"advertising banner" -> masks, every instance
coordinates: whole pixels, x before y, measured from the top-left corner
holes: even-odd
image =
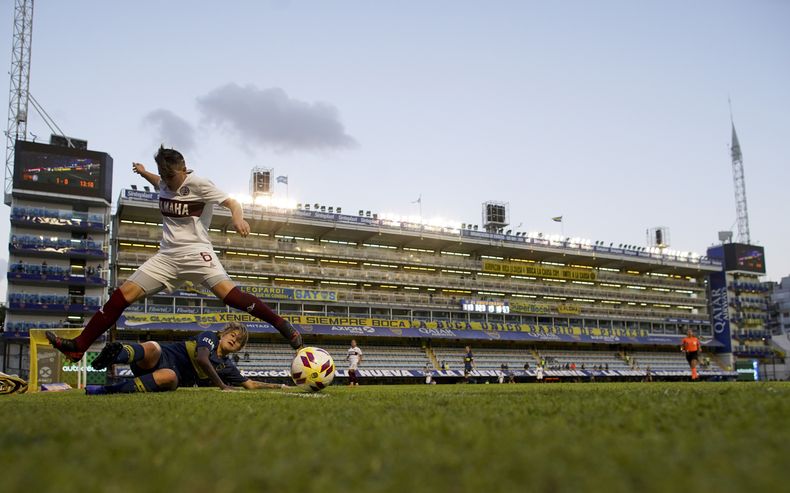
[[[306,301],[335,302],[338,298],[337,292],[329,290],[315,290],[296,288],[286,288],[267,286],[245,285],[239,285],[240,290],[265,300],[285,300]],[[180,297],[203,298],[212,299],[216,297],[207,289],[192,285],[187,285],[173,292],[173,296]]]
[[[727,353],[732,352],[731,333],[729,319],[729,306],[725,272],[717,272],[710,275],[710,311],[713,324],[713,332],[715,340],[719,342],[723,347],[723,351]]]
[[[561,279],[585,281],[594,281],[596,278],[596,273],[592,270],[543,266],[532,264],[528,264],[513,262],[507,262],[491,260],[483,260],[483,271],[493,273],[522,275],[528,276],[556,278]]]

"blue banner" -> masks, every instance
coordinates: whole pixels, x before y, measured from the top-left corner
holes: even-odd
[[[135,190],[127,189],[123,189],[123,196],[125,199],[129,199],[147,201],[158,201],[158,192],[150,192]]]
[[[290,300],[307,301],[334,302],[338,300],[338,296],[336,291],[322,290],[314,290],[298,288],[286,288],[266,286],[248,285],[238,285],[241,291],[251,294],[264,300]],[[203,298],[212,299],[217,297],[212,293],[201,286],[187,289],[182,288],[173,292],[173,297],[182,297]]]
[[[713,331],[715,340],[720,343],[725,353],[732,352],[730,323],[729,318],[729,308],[726,278],[726,273],[722,271],[710,275],[710,300],[711,318],[713,322]]]
[[[434,379],[441,378],[448,378],[459,379],[464,377],[464,372],[460,370],[431,370],[427,372],[421,369],[357,369],[357,376],[361,378],[413,378],[424,379],[429,373]],[[543,370],[544,378],[636,377],[644,378],[645,370]],[[497,379],[502,372],[506,376],[511,375],[517,378],[535,378],[537,373],[535,369],[528,370],[473,370],[470,374],[473,378],[488,379]],[[290,378],[290,371],[286,369],[240,369],[241,374],[249,378]],[[658,377],[688,377],[689,370],[651,370],[652,375]],[[736,376],[735,371],[727,371],[716,369],[699,369],[700,376]],[[126,377],[133,377],[132,372],[128,367],[118,366],[115,371],[117,376]],[[343,378],[348,377],[348,371],[344,369],[336,369],[336,376]]]

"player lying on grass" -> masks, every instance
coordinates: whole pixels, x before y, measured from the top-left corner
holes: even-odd
[[[135,378],[126,380],[117,384],[104,386],[96,385],[86,386],[86,393],[90,395],[118,393],[151,392],[176,390],[180,386],[208,386],[213,385],[223,390],[230,390],[237,386],[247,389],[280,389],[288,386],[254,381],[243,376],[229,357],[244,347],[248,339],[248,332],[243,324],[231,323],[219,332],[206,331],[184,342],[165,344],[149,341],[139,344],[123,344],[116,342],[108,343],[92,363],[94,369],[101,370],[113,364],[129,364]]]
[[[226,304],[271,324],[288,340],[293,349],[302,347],[302,337],[289,322],[278,316],[258,298],[239,289],[229,277],[215,254],[208,232],[215,203],[231,210],[233,228],[244,238],[250,233],[250,226],[244,219],[241,204],[216,187],[210,180],[196,176],[187,168],[183,157],[177,150],[160,147],[154,158],[158,168],[158,175],[147,171],[141,163],[133,163],[132,169],[158,189],[160,210],[163,216],[162,235],[159,252],[142,264],[110,297],[106,304],[93,315],[79,336],[74,339],[61,338],[51,331],[46,331],[46,337],[53,346],[73,361],[79,361],[90,345],[114,324],[129,305],[166,288],[171,292],[186,281],[203,284]]]

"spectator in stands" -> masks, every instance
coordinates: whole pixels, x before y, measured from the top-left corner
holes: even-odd
[[[173,391],[179,387],[198,385],[208,386],[215,385],[221,390],[231,390],[235,387],[242,387],[246,389],[279,389],[287,386],[254,381],[242,376],[230,357],[244,347],[248,338],[247,329],[243,324],[231,323],[219,332],[205,331],[186,341],[161,345],[153,340],[138,344],[122,344],[118,342],[112,342],[106,345],[92,363],[93,369],[100,370],[114,364],[129,364],[135,377],[113,385],[90,385],[86,387],[86,393],[92,395],[121,393]]]
[[[529,362],[525,362],[524,367],[523,367],[525,371],[529,370],[530,366]]]
[[[93,342],[114,325],[124,311],[133,303],[163,289],[174,290],[186,281],[200,282],[225,304],[269,323],[288,341],[294,350],[302,347],[302,337],[290,323],[275,313],[260,299],[242,290],[230,279],[214,251],[208,231],[215,204],[228,209],[231,215],[230,222],[240,236],[247,237],[251,227],[244,218],[241,204],[217,187],[208,179],[197,176],[187,169],[185,159],[179,151],[161,146],[155,156],[158,174],[147,171],[143,164],[133,162],[132,169],[159,190],[159,203],[163,224],[159,251],[146,261],[117,289],[111,294],[109,300],[95,312],[79,336],[73,339],[62,338],[50,330],[45,333],[49,343],[72,361],[79,361]]]
[[[681,351],[685,353],[687,361],[691,369],[691,377],[693,381],[698,379],[697,367],[699,359],[699,355],[701,352],[701,345],[699,339],[694,334],[692,329],[688,328],[686,337],[682,340]]]
[[[608,363],[605,363],[604,367],[605,371],[609,371],[609,367]]]
[[[463,358],[464,368],[464,380],[467,384],[469,381],[470,375],[475,366],[474,357],[470,346],[465,346],[465,353]]]
[[[447,371],[448,367],[446,361],[442,361],[441,364],[441,370],[445,371],[446,369]]]
[[[357,369],[362,360],[362,351],[357,345],[356,341],[352,339],[350,344],[352,345],[348,350],[346,359],[349,363],[348,375],[349,381],[349,386],[359,385],[357,378]]]

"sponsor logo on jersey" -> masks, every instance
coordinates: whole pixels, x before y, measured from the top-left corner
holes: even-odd
[[[182,201],[160,198],[159,200],[160,210],[163,216],[172,217],[190,217],[188,216],[199,217],[202,213],[205,205],[203,202],[193,201]]]
[[[204,342],[210,346],[212,350],[215,349],[215,345],[211,338],[207,337],[203,337],[202,340]]]

